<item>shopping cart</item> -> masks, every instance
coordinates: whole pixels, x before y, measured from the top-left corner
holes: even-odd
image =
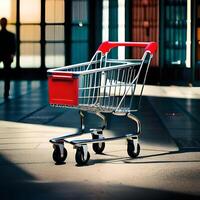
[[[48,70],[49,103],[53,106],[58,107],[69,107],[79,109],[81,121],[81,129],[80,133],[70,134],[51,139],[50,142],[53,143],[53,160],[57,163],[63,163],[67,157],[67,151],[63,144],[66,143],[73,145],[74,149],[76,149],[75,159],[78,165],[84,165],[88,162],[90,155],[88,151],[87,144],[91,143],[94,151],[98,154],[102,153],[105,147],[105,142],[110,141],[117,140],[125,138],[127,141],[127,152],[130,157],[134,158],[138,156],[140,152],[140,146],[138,140],[138,136],[141,132],[141,125],[139,119],[132,113],[138,111],[145,82],[150,62],[157,47],[157,43],[153,42],[112,42],[106,41],[101,44],[95,54],[89,62],[82,63]],[[106,118],[104,113],[111,113],[114,115],[126,116],[136,124],[136,129],[133,133],[116,137],[103,137],[103,131],[106,126]],[[119,46],[132,47],[139,47],[144,48],[144,53],[141,59],[127,59],[121,60],[113,59],[109,59],[108,55],[111,49]],[[101,128],[95,128],[91,129],[87,132],[84,131],[84,112],[88,112],[88,111],[96,114],[103,123]],[[90,139],[75,139],[69,140],[69,138],[79,136],[84,134],[91,134],[92,138]]]

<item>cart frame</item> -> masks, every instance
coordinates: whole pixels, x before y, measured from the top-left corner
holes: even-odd
[[[67,157],[67,151],[64,146],[64,143],[72,144],[76,151],[75,159],[78,165],[85,165],[88,161],[90,157],[87,146],[89,143],[93,144],[93,150],[97,153],[102,153],[105,147],[105,142],[109,141],[125,139],[127,140],[127,152],[130,157],[134,158],[138,156],[140,152],[140,146],[138,140],[138,136],[141,132],[141,124],[138,118],[133,113],[139,110],[142,95],[149,67],[153,55],[157,48],[157,43],[153,42],[111,42],[107,41],[102,43],[92,58],[90,62],[82,63],[48,70],[49,97],[49,101],[52,106],[59,107],[72,107],[80,110],[81,124],[81,132],[74,134],[70,134],[55,138],[50,139],[54,149],[53,154],[53,158],[56,163],[63,163]],[[104,138],[103,131],[106,126],[106,117],[102,114],[107,112],[116,115],[122,115],[127,117],[133,121],[136,125],[136,131],[131,134],[115,137]],[[112,48],[119,47],[119,46],[140,47],[145,48],[144,53],[141,59],[129,59],[124,60],[108,59],[108,54]],[[88,132],[84,133],[84,116],[83,111],[89,111],[95,113],[103,123],[101,129],[92,129]],[[73,140],[69,140],[69,138],[79,136],[85,134],[91,134],[92,139]],[[143,77],[137,98],[135,94],[138,84],[139,79],[143,71]],[[72,90],[68,95],[62,91],[67,88]],[[134,109],[133,107],[133,103],[135,103]]]

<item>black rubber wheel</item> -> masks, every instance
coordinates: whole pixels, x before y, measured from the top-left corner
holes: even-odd
[[[52,155],[53,159],[56,163],[57,164],[65,163],[63,162],[66,160],[67,156],[67,151],[64,147],[63,152],[63,156],[61,156],[61,154],[59,146],[55,146],[55,148]]]
[[[87,153],[87,157],[85,161],[84,156],[83,149],[81,146],[79,149],[78,147],[76,152],[75,159],[78,166],[81,166],[86,165],[90,158],[90,155],[88,151]]]
[[[92,148],[93,146],[93,149],[96,154],[102,154],[102,153],[105,148],[105,142],[100,142],[102,143],[93,143]]]
[[[134,152],[135,148],[133,140],[128,140],[127,151],[128,155],[132,158],[136,158],[140,153],[140,146],[138,142],[137,146],[137,152]]]
[[[101,142],[99,143],[93,143],[92,145],[93,149],[96,154],[100,154],[104,151],[105,147],[105,142]],[[99,136],[98,135],[94,135],[93,133],[92,138],[95,139],[99,139]],[[101,133],[99,134],[102,134],[102,130]]]

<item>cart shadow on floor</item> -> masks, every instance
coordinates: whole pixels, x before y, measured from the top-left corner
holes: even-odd
[[[111,158],[107,158],[97,159],[99,158],[90,159],[90,160],[87,165],[92,165],[104,163],[113,164],[123,164],[121,163],[128,164],[150,164],[155,163],[159,164],[164,163],[200,163],[200,158],[198,161],[197,159],[193,160],[189,160],[185,159],[186,160],[181,159],[174,160],[170,160],[170,158],[168,158],[165,160],[144,160],[150,158],[155,158],[160,156],[173,155],[179,154],[196,152],[200,152],[200,149],[197,149],[193,150],[184,150],[170,151],[161,153],[157,153],[141,156],[136,157],[138,158],[123,157],[107,153],[100,154],[109,157],[113,157]]]

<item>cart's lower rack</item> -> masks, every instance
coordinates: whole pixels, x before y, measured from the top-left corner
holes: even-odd
[[[116,111],[116,107],[112,107],[102,106],[100,107],[99,105],[95,105],[91,104],[90,106],[86,105],[82,105],[74,107],[73,108],[80,109],[84,111],[88,111],[89,110],[91,112],[97,113],[98,112],[115,113],[123,113],[124,115],[129,111],[130,111],[130,108],[129,107],[125,108],[127,107],[120,108],[117,110]],[[72,108],[72,107],[71,105],[70,107],[66,105],[53,104],[49,104],[53,107],[66,108]],[[137,111],[137,109],[133,109],[132,111],[131,109],[131,112],[133,112]],[[115,110],[115,112],[112,111]]]
[[[77,146],[78,146],[91,143],[91,144],[96,143],[104,142],[109,141],[120,140],[125,138],[129,138],[131,137],[133,139],[137,139],[137,136],[129,135],[125,135],[121,136],[115,137],[106,138],[94,139],[90,139],[74,140],[70,141],[60,138],[64,142]],[[57,139],[59,139],[57,138],[55,139],[51,139],[50,142],[53,143],[58,143]]]
[[[88,151],[87,144],[92,144],[93,149],[95,153],[100,154],[102,153],[105,147],[105,142],[107,142],[117,140],[126,139],[127,141],[127,152],[130,157],[134,158],[138,156],[140,152],[140,146],[138,140],[138,135],[136,134],[132,134],[124,135],[116,137],[112,137],[104,138],[103,135],[103,130],[99,129],[94,129],[90,131],[92,132],[83,133],[69,134],[64,136],[51,139],[50,142],[53,143],[54,152],[53,153],[53,158],[56,163],[62,163],[66,160],[67,156],[67,151],[65,147],[64,148],[64,143],[67,143],[73,145],[74,149],[76,149],[75,159],[78,165],[86,165],[90,157],[90,155]],[[69,138],[80,136],[84,134],[90,134],[92,135],[92,139],[76,139],[70,141],[66,139]]]

